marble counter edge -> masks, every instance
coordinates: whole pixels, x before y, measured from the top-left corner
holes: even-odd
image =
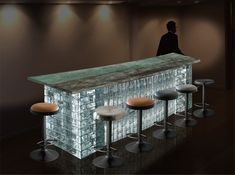
[[[71,73],[77,73],[77,71],[81,71],[79,72],[86,71],[92,69],[92,70],[97,69],[97,70],[101,68],[106,69],[110,69],[111,67],[118,66],[122,66],[128,63],[129,64],[136,64],[137,66],[134,70],[134,72],[130,72],[130,71],[126,69],[124,71],[123,69],[106,73],[100,75],[90,76],[84,78],[72,80],[67,80],[69,81],[54,84],[48,83],[41,81],[36,80],[35,77],[40,77],[41,76],[33,76],[28,77],[28,80],[42,85],[50,86],[50,87],[59,89],[69,93],[76,93],[80,92],[84,90],[92,89],[105,86],[109,86],[113,84],[127,81],[133,79],[144,77],[147,75],[151,75],[157,72],[159,72],[163,71],[177,68],[183,65],[192,65],[192,64],[200,62],[200,60],[188,56],[180,55],[181,56],[188,59],[189,60],[178,60],[175,62],[173,61],[176,64],[167,64],[173,62],[171,60],[163,64],[161,62],[161,67],[158,68],[154,70],[151,67],[148,71],[148,67],[144,72],[138,72],[138,65],[137,64],[142,62],[146,60],[147,59],[154,59],[157,57],[148,58],[141,60],[117,64],[98,67],[71,71],[59,73],[44,75],[40,75],[42,76],[41,77],[46,76],[60,75],[73,72]],[[105,81],[96,85],[92,84],[93,85],[86,85],[85,87],[81,86],[78,88],[74,89],[70,87],[65,87],[67,86],[71,86],[71,84],[75,84],[74,85],[78,84],[82,82],[91,81],[96,78],[100,76],[102,78],[107,76],[111,77],[114,73],[116,78]],[[179,54],[168,54],[164,56],[168,56],[170,57],[175,56],[173,55],[179,56]],[[120,73],[119,77],[116,75]],[[123,74],[125,74],[125,76],[123,79]],[[130,67],[134,65],[128,65]],[[119,78],[121,77],[122,79]]]

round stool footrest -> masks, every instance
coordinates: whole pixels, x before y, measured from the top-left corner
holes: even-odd
[[[184,115],[180,113],[176,113],[173,115],[180,117],[184,117]]]
[[[164,127],[164,124],[160,124],[159,122],[154,122],[154,124],[155,126]],[[167,122],[167,125],[172,126],[173,126],[173,124],[169,122]]]
[[[128,133],[127,136],[129,138],[138,140],[137,139],[139,138],[137,136],[133,136],[137,134],[135,133]]]
[[[54,139],[46,139],[46,142],[56,142],[58,140]]]
[[[117,151],[117,149],[113,147],[110,147],[112,151]]]
[[[203,104],[201,103],[195,103],[194,106],[197,107],[202,108],[203,106]],[[207,103],[205,103],[205,106],[207,107],[211,106]]]
[[[143,134],[141,134],[141,137],[146,138],[147,138],[147,136]]]
[[[185,117],[185,115],[180,113],[176,113],[173,115],[180,117]],[[192,112],[187,112],[187,114],[192,116],[193,115]]]
[[[44,145],[45,141],[44,143],[44,140],[40,140],[42,141],[38,141],[36,144],[40,145]]]
[[[46,149],[46,147],[51,145],[53,144],[49,142],[58,141],[55,139],[49,139],[45,140],[42,140],[36,143],[42,147],[45,147]]]
[[[100,148],[95,148],[95,151],[103,153],[107,153],[107,148],[105,146],[103,147],[99,149]],[[117,149],[113,147],[111,147],[109,148],[113,151],[117,151]]]
[[[106,151],[105,149],[104,151],[105,147],[95,147],[95,151],[98,152],[106,153]]]
[[[42,141],[44,140],[37,142],[37,146],[38,145],[41,147],[47,148],[46,147],[51,145],[53,144],[47,141]]]
[[[154,122],[155,127],[156,126],[163,127],[163,124],[159,124],[158,122]]]
[[[127,137],[133,139],[138,140],[138,138],[137,133],[129,133],[128,132]],[[147,136],[143,134],[141,134],[142,139],[143,138],[147,138]]]

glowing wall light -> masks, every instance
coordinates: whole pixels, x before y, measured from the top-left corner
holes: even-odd
[[[48,41],[53,48],[55,48],[61,51],[71,48],[76,39],[76,36],[80,34],[78,32],[80,28],[81,22],[79,17],[75,12],[72,5],[66,4],[56,5],[52,6],[50,12],[52,13],[47,15],[50,16],[50,20],[50,21],[48,37],[47,36]]]
[[[110,9],[108,5],[101,5],[98,10],[98,12],[100,19],[105,21],[109,19],[110,17]]]
[[[20,16],[18,9],[13,5],[8,5],[4,6],[1,8],[1,12],[0,17],[2,24],[6,26],[10,26],[14,25],[18,22],[19,14]]]
[[[57,11],[58,21],[63,22],[65,22],[71,19],[72,15],[73,15],[71,9],[69,5],[59,5]]]

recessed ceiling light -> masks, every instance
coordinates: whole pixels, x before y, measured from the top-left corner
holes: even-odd
[[[73,3],[78,4],[108,4],[106,5],[119,4],[127,2],[123,0],[114,0],[116,1],[112,0],[71,0],[73,1],[69,0]]]
[[[177,4],[181,4],[183,2],[179,0],[177,2]]]
[[[93,5],[100,4],[108,4],[110,5],[115,4],[120,4],[129,2],[126,0],[46,0],[48,1],[44,0],[0,0],[0,4],[32,4],[50,4],[95,4]]]
[[[194,3],[197,4],[201,2],[199,0],[195,0]]]

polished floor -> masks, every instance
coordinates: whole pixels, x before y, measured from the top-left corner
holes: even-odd
[[[215,116],[202,119],[197,119],[198,125],[191,129],[183,129],[174,127],[178,134],[177,138],[169,141],[160,141],[152,137],[152,132],[158,128],[155,126],[145,131],[145,133],[148,137],[148,141],[153,144],[154,148],[151,152],[136,155],[128,152],[124,149],[124,145],[130,142],[130,139],[125,139],[113,144],[119,150],[113,154],[121,156],[125,161],[121,168],[107,169],[106,170],[94,167],[91,162],[96,157],[102,153],[93,154],[84,159],[80,160],[61,150],[53,147],[60,153],[60,157],[55,161],[48,163],[42,163],[34,161],[29,158],[30,151],[36,148],[35,144],[40,136],[40,130],[29,132],[11,139],[6,140],[1,143],[0,162],[0,173],[3,174],[235,174],[234,165],[234,160],[235,156],[234,149],[234,119],[235,115],[234,110],[234,90],[225,90],[207,89],[207,101],[216,112]],[[195,95],[194,101],[200,100],[200,93]],[[171,120],[176,120],[173,116]]]

